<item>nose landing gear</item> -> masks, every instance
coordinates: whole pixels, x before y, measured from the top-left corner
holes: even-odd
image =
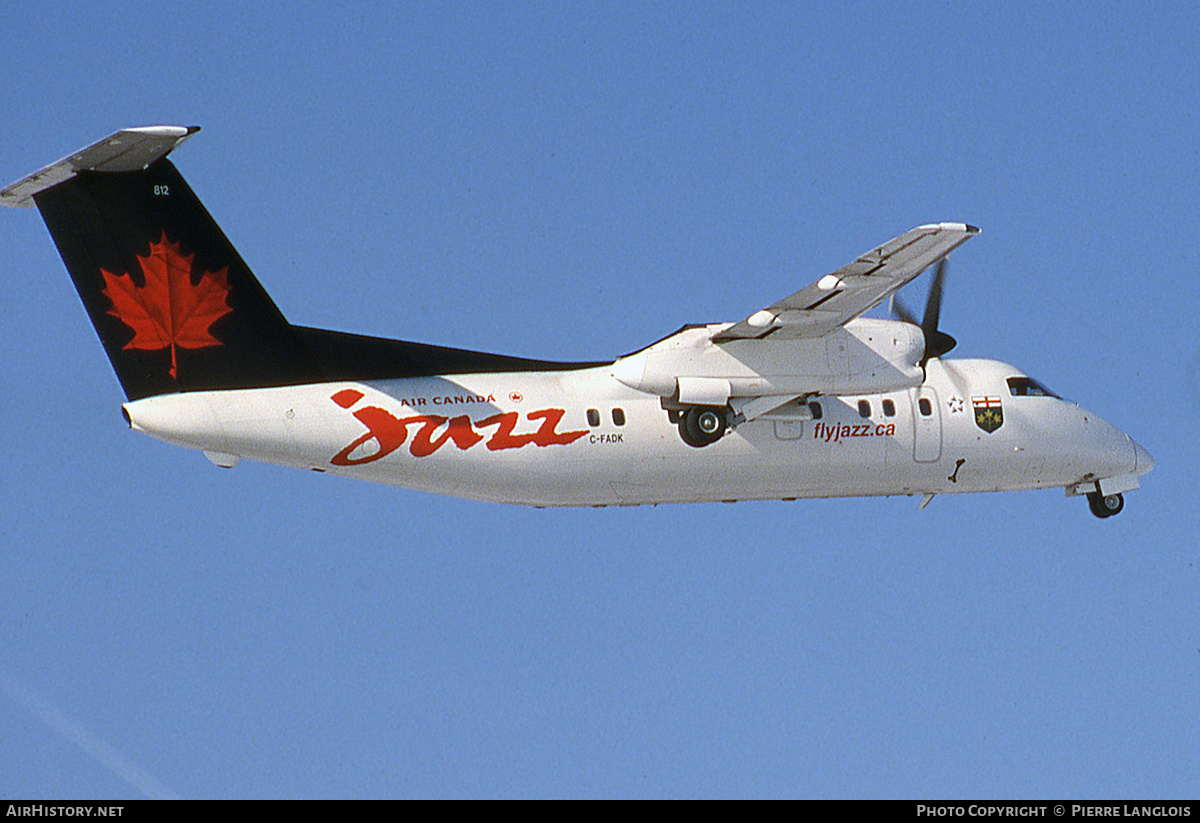
[[[1091,492],[1087,496],[1091,512],[1098,518],[1107,518],[1120,512],[1124,505],[1123,494],[1104,495],[1098,492]]]

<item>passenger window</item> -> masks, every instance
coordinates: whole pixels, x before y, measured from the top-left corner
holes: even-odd
[[[587,418],[588,424],[592,427],[596,427],[600,425],[600,415],[598,410],[594,409],[587,409]]]
[[[857,406],[860,417],[865,418],[869,418],[871,415],[871,409],[869,401],[862,399],[864,400],[859,400]]]
[[[626,420],[624,411],[620,408],[614,408],[612,411],[612,418],[615,425],[620,426],[625,425]]]
[[[931,401],[927,398],[923,397],[919,399],[919,411],[922,416],[930,416],[933,412]]]
[[[895,403],[890,399],[884,399],[882,402],[883,411],[885,416],[890,417],[895,416]]]
[[[814,420],[821,419],[823,415],[823,411],[820,403],[814,401],[809,403],[808,406]]]

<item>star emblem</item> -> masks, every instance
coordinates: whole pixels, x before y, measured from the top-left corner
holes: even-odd
[[[949,410],[951,414],[957,414],[962,412],[964,408],[964,399],[959,397],[955,396],[949,399],[948,404]]]

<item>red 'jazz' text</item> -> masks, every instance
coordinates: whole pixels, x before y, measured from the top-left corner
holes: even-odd
[[[570,444],[585,435],[588,431],[558,432],[556,428],[565,413],[564,409],[546,409],[529,412],[524,416],[530,421],[542,421],[536,431],[515,433],[520,418],[517,411],[500,413],[474,422],[466,414],[450,418],[440,415],[417,415],[401,418],[378,406],[366,406],[353,412],[353,416],[367,427],[367,431],[349,444],[330,460],[333,465],[352,466],[373,462],[387,456],[408,442],[410,453],[417,458],[431,455],[448,442],[461,450],[466,450],[486,439],[478,430],[494,429],[485,446],[491,451],[520,448],[531,443],[539,447]],[[365,394],[351,388],[332,394],[331,399],[341,407],[351,409]],[[378,448],[363,455],[351,456],[374,440]],[[409,427],[415,427],[415,433],[409,441]]]

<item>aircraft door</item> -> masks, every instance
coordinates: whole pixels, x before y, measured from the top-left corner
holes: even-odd
[[[914,450],[914,461],[919,462],[934,462],[940,458],[942,447],[942,429],[940,416],[941,412],[936,392],[932,387],[924,386],[912,391],[911,396],[913,400]]]

